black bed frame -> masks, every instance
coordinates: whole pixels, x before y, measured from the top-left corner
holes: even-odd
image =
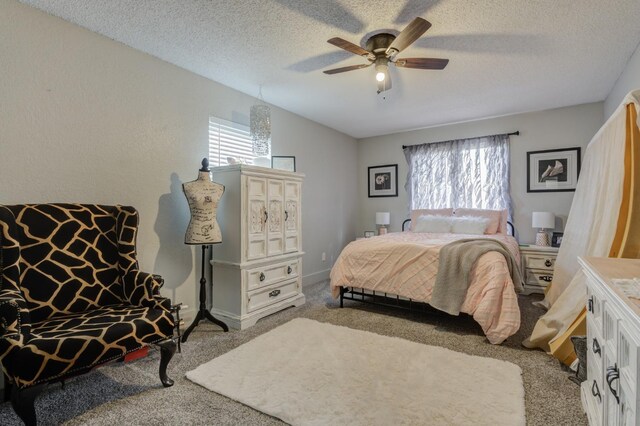
[[[447,315],[447,314],[432,307],[427,303],[386,293],[377,293],[374,291],[367,293],[362,289],[350,287],[340,287],[340,308],[343,308],[343,304],[344,300],[350,300],[372,305],[402,309],[411,312],[421,312],[439,315]],[[515,228],[509,220],[507,224],[511,231],[513,237]],[[405,231],[405,225],[412,220],[407,218],[402,225],[402,231]]]

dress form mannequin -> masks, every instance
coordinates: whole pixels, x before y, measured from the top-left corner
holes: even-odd
[[[183,184],[183,191],[188,201],[191,215],[191,219],[187,228],[185,236],[185,244],[213,244],[222,242],[222,238],[220,228],[216,220],[217,205],[225,189],[223,185],[211,181],[208,166],[208,161],[205,157],[202,162],[202,167],[199,171],[197,179]]]
[[[188,201],[191,218],[185,234],[185,244],[202,244],[202,264],[200,284],[200,303],[199,310],[191,325],[187,329],[182,336],[182,343],[186,342],[190,334],[202,319],[206,319],[218,325],[227,333],[228,329],[226,324],[212,316],[206,307],[206,286],[205,269],[206,258],[205,253],[208,245],[222,242],[221,231],[216,219],[217,205],[224,191],[224,186],[211,181],[208,158],[204,158],[196,180],[183,184],[183,191]]]

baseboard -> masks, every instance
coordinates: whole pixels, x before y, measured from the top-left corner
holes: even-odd
[[[324,270],[309,274],[302,277],[302,284],[303,286],[312,284],[329,279],[331,269]]]

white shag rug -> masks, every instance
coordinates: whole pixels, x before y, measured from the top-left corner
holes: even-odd
[[[393,424],[422,425],[525,425],[524,391],[520,368],[512,363],[489,358],[472,356],[441,348],[305,319],[294,319],[187,373],[186,378],[211,390],[294,425],[388,425]]]

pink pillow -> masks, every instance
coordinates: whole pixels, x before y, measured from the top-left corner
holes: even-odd
[[[411,211],[411,218],[412,230],[417,221],[418,217],[423,216],[442,216],[449,217],[453,215],[453,208],[445,208],[441,209],[420,209]]]
[[[464,216],[481,217],[489,219],[485,233],[486,234],[506,233],[506,210],[471,209],[457,208],[454,213],[455,216]],[[504,225],[502,223],[502,216],[505,216]]]

